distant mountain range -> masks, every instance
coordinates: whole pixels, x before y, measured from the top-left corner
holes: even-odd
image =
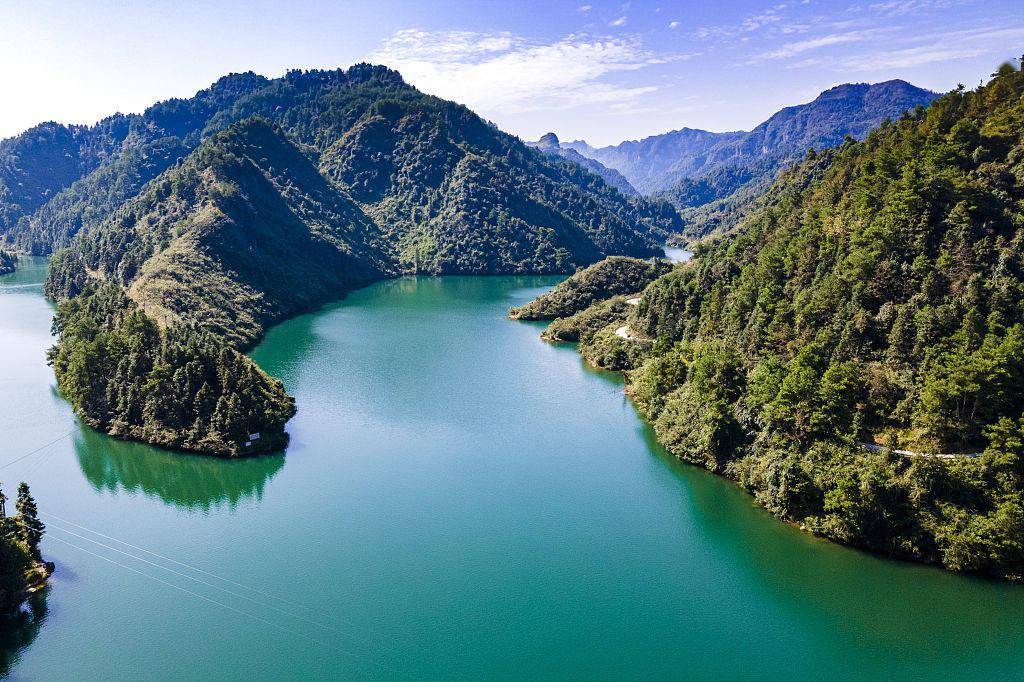
[[[558,143],[559,153],[568,156],[572,151],[599,163],[610,173],[617,170],[641,195],[662,197],[682,209],[700,206],[732,194],[745,185],[771,178],[783,167],[802,158],[810,148],[821,149],[838,145],[848,136],[860,139],[886,119],[895,118],[920,105],[925,106],[940,95],[899,80],[874,84],[844,84],[823,92],[812,102],[783,109],[749,132],[729,132],[719,133],[687,128],[607,147],[595,148],[583,141]]]
[[[619,190],[624,196],[637,197],[641,195],[619,171],[609,168],[600,162],[582,154],[573,148],[561,146],[558,138],[553,132],[549,132],[535,142],[528,142],[526,144],[549,154],[556,155],[574,162],[605,180],[605,182]]]

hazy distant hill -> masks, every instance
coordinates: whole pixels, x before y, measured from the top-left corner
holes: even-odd
[[[840,144],[847,135],[860,139],[887,118],[896,118],[906,110],[931,103],[938,95],[898,79],[876,84],[844,84],[823,92],[812,102],[783,109],[749,132],[715,133],[687,128],[609,147],[594,148],[581,141],[561,144],[562,148],[572,149],[622,173],[632,185],[645,195],[658,194],[681,208],[697,206],[728,196],[745,184],[772,177],[781,167],[798,160],[811,148],[822,149]]]
[[[619,171],[610,168],[595,160],[584,155],[572,148],[560,146],[559,138],[553,132],[549,132],[535,142],[527,142],[526,144],[549,154],[556,155],[574,162],[599,176],[626,196],[639,197],[639,193]]]

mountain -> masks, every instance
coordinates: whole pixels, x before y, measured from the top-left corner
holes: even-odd
[[[583,141],[575,141],[562,144],[562,148],[571,149],[622,173],[637,190],[645,195],[667,188],[673,178],[697,173],[703,166],[706,158],[717,146],[742,137],[743,132],[717,133],[696,129],[685,128],[635,141],[626,141],[614,146],[594,148]]]
[[[80,294],[81,271],[123,285],[148,314],[164,322],[188,322],[242,347],[256,341],[267,325],[395,271],[381,242],[380,231],[347,194],[323,177],[309,158],[273,124],[261,119],[248,119],[210,138],[182,163],[163,174],[104,223],[82,233],[72,249],[53,261],[46,292],[57,299]]]
[[[671,265],[663,260],[646,261],[633,258],[614,256],[578,271],[546,293],[526,305],[510,309],[509,314],[510,319],[529,320],[549,320],[574,314],[588,307],[596,301],[623,294],[634,294],[642,290],[655,279],[671,269]]]
[[[698,206],[728,196],[747,183],[772,178],[779,169],[802,158],[808,150],[837,146],[848,136],[861,139],[886,119],[897,117],[906,111],[929,103],[939,95],[899,80],[874,84],[844,84],[823,92],[812,102],[783,109],[749,132],[715,133],[687,128],[613,146],[594,149],[582,141],[560,145],[572,149],[620,172],[644,195],[656,194],[681,208]]]
[[[573,162],[532,149],[457,104],[423,94],[383,67],[358,65],[344,72],[293,72],[233,100],[231,106],[203,119],[203,134],[187,121],[179,129],[193,131],[176,142],[161,138],[167,149],[188,149],[194,138],[199,146],[143,185],[139,193],[117,206],[92,204],[95,214],[51,260],[46,294],[61,301],[59,338],[52,356],[59,385],[84,421],[112,434],[168,446],[231,456],[256,452],[287,441],[282,426],[290,415],[282,389],[237,351],[253,345],[270,325],[377,279],[406,273],[477,274],[570,272],[614,254],[648,257],[663,253],[654,240],[679,227],[677,213],[667,205],[630,199]],[[177,395],[206,382],[208,399],[184,402],[177,413],[132,408],[156,398],[145,393],[157,385],[165,395]],[[127,152],[73,184],[70,189],[133,186],[117,176],[119,167],[134,167]],[[82,379],[82,357],[88,357],[111,378]],[[217,367],[231,367],[238,383],[210,380],[224,374]],[[228,402],[233,392],[250,397],[238,405]],[[110,287],[123,292],[125,302],[103,303],[117,297]],[[29,225],[47,215],[45,206],[29,219]],[[192,351],[166,351],[172,342]],[[258,443],[249,442],[249,433],[264,433]]]
[[[582,354],[598,364],[630,370],[627,389],[666,447],[677,456],[738,480],[769,511],[827,538],[888,555],[1024,582],[1024,162],[1024,73],[1006,63],[988,84],[973,91],[957,90],[876,129],[862,142],[848,141],[785,172],[732,235],[700,246],[694,260],[655,280],[632,307],[597,304],[583,313]]]
[[[574,149],[561,147],[558,137],[552,131],[543,136],[536,142],[526,144],[546,153],[559,156],[571,161],[602,178],[609,185],[619,190],[625,197],[640,197],[639,193],[620,172],[605,166],[599,162],[582,154]]]
[[[519,175],[503,179],[521,194],[536,190],[525,185],[550,173],[550,163],[543,174],[521,145],[462,106],[427,96],[407,85],[398,73],[382,67],[363,64],[332,71],[292,71],[275,80],[249,73],[228,75],[190,99],[161,102],[140,115],[114,118],[122,123],[100,162],[71,169],[52,182],[51,198],[9,208],[10,219],[0,227],[6,242],[22,250],[43,253],[66,246],[81,228],[97,225],[146,184],[197,147],[201,141],[236,122],[258,115],[280,125],[290,139],[323,156],[322,172],[345,174],[348,163],[356,163],[361,174],[348,188],[389,223],[399,222],[404,233],[427,217],[438,220],[440,194],[452,188],[438,186],[442,180],[451,180],[457,162],[467,157],[457,171],[485,176],[496,158],[511,152],[532,180],[520,182]],[[659,207],[626,207],[602,186],[565,171],[553,182],[584,184],[591,199],[602,193],[600,213],[619,215],[618,224],[606,229],[617,230],[630,221],[662,220],[661,230],[677,219]],[[441,271],[450,255],[436,254],[428,233],[404,243],[410,268]],[[26,152],[17,157],[24,175],[44,175],[47,164]],[[77,131],[87,138],[100,137],[107,123]],[[390,154],[389,165],[368,170],[378,153]],[[385,188],[417,195],[398,202],[394,194],[385,195]],[[467,207],[450,202],[445,207],[454,218]],[[497,263],[476,263],[475,271],[490,271]],[[340,155],[351,152],[366,153],[367,157],[346,159]],[[24,146],[26,134],[3,144]],[[430,146],[433,156],[412,157]],[[472,160],[457,145],[472,147]],[[601,257],[600,246],[587,262]],[[417,175],[395,175],[400,169]],[[429,186],[429,196],[416,194]],[[569,222],[581,220],[577,213]]]
[[[145,183],[171,166],[197,145],[205,127],[214,114],[228,108],[240,98],[268,84],[269,80],[252,73],[228,75],[189,99],[172,99],[154,105],[141,114],[116,114],[90,126],[67,126],[55,123],[44,123],[16,137],[0,141],[0,236],[21,250],[38,254],[47,254],[70,243],[70,238],[84,225],[98,222],[126,200],[137,193]]]

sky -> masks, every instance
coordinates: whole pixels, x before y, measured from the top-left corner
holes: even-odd
[[[1024,54],[1024,11],[1017,0],[687,0],[640,2],[533,0],[336,1],[314,0],[213,2],[209,0],[0,0],[0,139],[16,134],[40,122],[91,123],[114,112],[138,112],[160,99],[190,96],[226,73],[250,70],[275,77],[292,68],[337,68],[365,60],[390,65],[421,90],[465,104],[507,131],[532,140],[551,130],[564,140],[583,139],[599,147],[687,126],[717,131],[750,129],[782,107],[809,101],[823,90],[843,82],[876,82],[898,78],[938,91],[979,84],[1003,61]]]

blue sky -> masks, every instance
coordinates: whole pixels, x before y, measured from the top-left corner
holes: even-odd
[[[781,107],[810,100],[821,90],[843,82],[875,82],[898,77],[943,92],[962,82],[972,88],[1001,61],[1024,52],[1024,11],[1017,0],[806,0],[713,2],[491,1],[412,2],[407,0],[340,2],[317,0],[213,2],[209,1],[6,0],[0,4],[0,137],[7,137],[41,121],[90,122],[115,111],[139,111],[158,99],[190,95],[226,72],[252,70],[274,77],[289,68],[338,67],[365,60],[390,64],[425,91],[465,103],[506,130],[532,140],[550,129],[563,138],[610,144],[685,126],[717,130],[749,129]]]

